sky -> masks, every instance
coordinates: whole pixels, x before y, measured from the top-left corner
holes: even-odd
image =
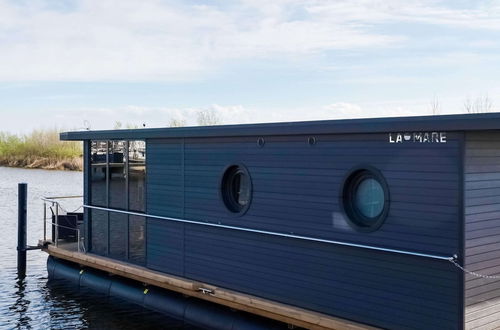
[[[465,101],[487,97],[492,103],[491,111],[500,111],[500,0],[481,1],[393,0],[242,0],[238,1],[164,0],[0,0],[0,130],[16,133],[42,128],[83,129],[112,129],[117,121],[125,125],[167,126],[174,120],[184,121],[188,125],[196,124],[197,112],[204,111],[214,112],[223,124],[390,116],[463,113]]]

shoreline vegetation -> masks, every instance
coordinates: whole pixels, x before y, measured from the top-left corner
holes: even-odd
[[[17,135],[4,132],[0,132],[0,166],[34,169],[83,171],[83,166],[82,143],[78,141],[60,141],[59,136],[61,130],[55,129],[39,129],[23,135]],[[219,125],[223,122],[214,109],[198,111],[196,121],[199,126]],[[166,127],[181,127],[186,126],[186,121],[182,119],[172,118]],[[116,121],[113,129],[138,129],[138,125],[129,124],[123,125],[120,121]]]
[[[55,129],[49,130],[35,130],[29,134],[21,135],[17,135],[6,133],[0,133],[0,166],[17,167],[35,169],[60,170],[83,171],[82,145],[81,142],[59,140],[59,130]]]

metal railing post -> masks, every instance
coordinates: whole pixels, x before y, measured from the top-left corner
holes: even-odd
[[[47,241],[46,236],[46,229],[47,213],[47,206],[45,201],[44,204],[44,216],[43,214],[44,219],[43,224],[43,242],[45,243]]]
[[[56,201],[55,205],[56,204],[55,221],[55,243],[54,241],[56,248],[58,245],[58,228],[59,224],[58,221],[59,209],[59,205]]]
[[[51,232],[52,239],[54,246],[58,247],[59,243],[59,227],[78,231],[77,232],[77,245],[78,252],[85,251],[85,247],[80,247],[82,236],[78,227],[78,219],[77,221],[76,228],[65,226],[60,226],[59,221],[59,215],[60,211],[67,212],[61,205],[57,200],[62,199],[68,199],[81,198],[84,196],[74,196],[68,196],[46,197],[41,198],[44,204],[44,212],[43,210],[44,219],[43,232],[44,242],[48,241],[47,240],[47,221],[48,219],[47,208],[50,202],[50,207],[52,215],[50,216]],[[81,208],[85,211],[82,205],[72,212],[75,212]]]
[[[77,251],[80,252],[80,231],[81,230],[77,229]]]

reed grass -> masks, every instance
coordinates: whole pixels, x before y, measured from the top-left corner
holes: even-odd
[[[49,130],[35,130],[28,134],[22,135],[17,135],[6,133],[0,133],[0,165],[3,166],[60,170],[72,170],[81,171],[83,167],[81,142],[71,141],[59,141],[59,130],[55,129]]]

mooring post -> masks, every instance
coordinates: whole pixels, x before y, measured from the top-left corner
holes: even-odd
[[[18,236],[17,249],[18,253],[17,264],[18,278],[24,278],[26,273],[27,234],[27,183],[19,183],[18,186]]]

